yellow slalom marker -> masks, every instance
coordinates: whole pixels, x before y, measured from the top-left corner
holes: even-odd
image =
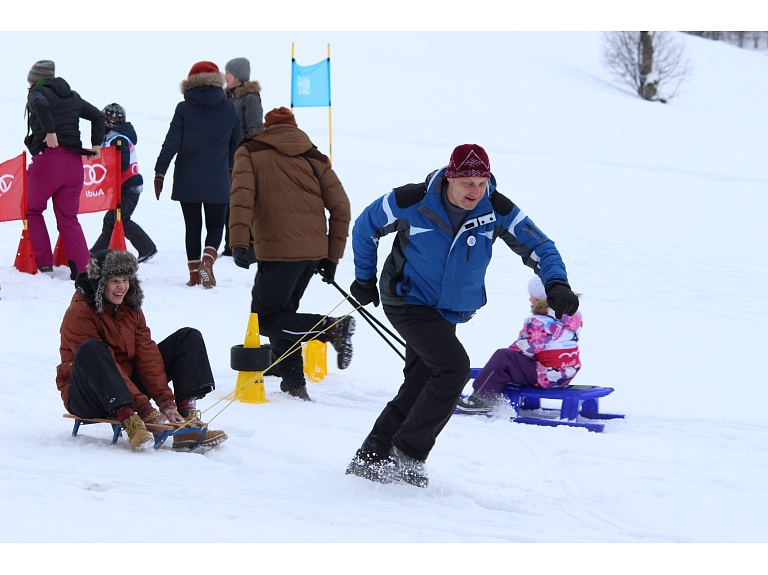
[[[316,383],[321,381],[327,374],[327,343],[321,342],[317,340],[312,340],[302,345],[302,349],[304,372],[308,379]]]
[[[239,371],[236,385],[235,396],[240,402],[257,404],[262,403],[267,403],[264,386],[263,371]],[[260,342],[258,316],[256,313],[251,313],[249,319],[243,349],[257,349],[261,347]]]

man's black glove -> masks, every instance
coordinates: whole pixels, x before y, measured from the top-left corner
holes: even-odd
[[[350,289],[351,295],[363,306],[373,303],[375,307],[378,307],[380,303],[380,296],[376,285],[377,279],[375,276],[369,280],[361,280],[357,279],[351,284]]]
[[[232,250],[232,257],[234,261],[237,266],[245,269],[249,269],[250,263],[250,259],[248,256],[248,249],[241,247],[233,247]]]
[[[317,268],[316,274],[317,272],[321,275],[323,282],[330,284],[334,282],[335,275],[337,264],[327,258],[321,260]]]
[[[561,319],[563,314],[571,316],[577,312],[579,305],[579,301],[576,295],[566,283],[551,282],[546,285],[545,289],[547,296],[547,301],[550,308],[555,311],[555,315],[557,319]]]

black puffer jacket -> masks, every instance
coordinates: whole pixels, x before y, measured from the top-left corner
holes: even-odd
[[[105,117],[97,108],[80,97],[78,93],[72,90],[66,80],[57,77],[30,88],[28,96],[28,109],[32,138],[29,148],[31,154],[35,155],[47,148],[44,140],[47,133],[56,133],[59,146],[80,152],[83,151],[78,119],[83,118],[91,122],[91,146],[100,146],[105,136]]]

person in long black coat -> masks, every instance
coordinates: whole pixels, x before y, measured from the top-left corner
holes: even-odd
[[[224,92],[225,78],[213,62],[203,61],[195,64],[180,87],[185,99],[178,104],[155,167],[155,190],[158,200],[163,187],[164,177],[172,159],[176,156],[171,199],[181,203],[186,229],[185,241],[190,278],[186,285],[191,286],[201,284],[208,289],[216,285],[212,270],[223,235],[226,209],[229,202],[230,176],[238,143],[242,136],[240,121],[234,106]],[[201,249],[201,236],[203,224],[203,210],[205,214],[206,237],[203,251]]]

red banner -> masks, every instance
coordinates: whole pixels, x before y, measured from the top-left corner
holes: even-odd
[[[0,221],[7,221],[22,220],[26,219],[25,191],[26,185],[26,153],[22,153],[17,157],[0,164]]]
[[[88,159],[83,156],[84,183],[80,198],[79,214],[113,210],[120,201],[121,163],[121,158],[115,147],[101,148],[101,159]]]

